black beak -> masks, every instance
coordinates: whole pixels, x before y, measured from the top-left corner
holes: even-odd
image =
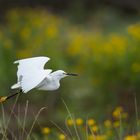
[[[78,76],[78,74],[68,73],[66,73],[66,75],[71,76]]]

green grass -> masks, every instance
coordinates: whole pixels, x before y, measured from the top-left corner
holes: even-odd
[[[119,106],[114,109],[110,118],[104,118],[104,120],[99,122],[93,118],[82,118],[80,117],[76,118],[75,115],[77,114],[72,114],[71,111],[65,101],[62,98],[62,103],[63,103],[68,115],[65,118],[63,122],[59,123],[52,120],[50,120],[51,126],[47,125],[42,126],[39,122],[39,117],[42,111],[46,110],[48,108],[44,107],[40,108],[36,114],[29,117],[32,117],[32,123],[28,123],[29,116],[28,111],[30,107],[29,102],[27,100],[24,109],[24,114],[22,117],[20,113],[21,111],[19,107],[17,112],[15,108],[20,105],[17,104],[18,98],[18,96],[14,102],[10,113],[7,113],[7,109],[5,108],[6,104],[7,103],[1,104],[1,115],[2,113],[0,124],[0,131],[1,133],[0,138],[3,140],[37,140],[71,140],[139,140],[140,138],[140,121],[138,117],[137,106],[137,100],[135,99],[136,118],[134,122],[130,121],[129,115],[123,108]],[[38,128],[37,131],[33,128]]]

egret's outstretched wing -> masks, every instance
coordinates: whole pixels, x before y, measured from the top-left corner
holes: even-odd
[[[44,70],[44,67],[45,63],[46,63],[51,59],[47,57],[32,57],[34,58],[30,58],[18,60],[13,63],[16,63],[14,64],[19,63],[18,68],[17,74],[18,80],[19,82],[20,77],[23,76],[23,77],[27,75],[31,75],[30,74],[32,75],[32,73],[37,71]]]
[[[45,63],[49,61],[51,59],[47,57],[32,57],[34,58],[29,58],[15,61],[14,63],[18,63],[19,65],[18,64],[18,69],[17,73],[18,81],[17,83],[21,85],[19,86],[22,90],[25,94],[26,93],[37,86],[39,84],[43,81],[48,74],[52,72],[52,70],[48,69],[49,70],[44,70],[44,67]]]

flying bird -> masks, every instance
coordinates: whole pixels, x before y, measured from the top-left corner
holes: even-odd
[[[32,89],[45,90],[51,91],[56,90],[60,87],[60,80],[65,77],[70,76],[77,76],[77,74],[67,73],[66,72],[62,70],[58,70],[53,72],[52,71],[51,69],[44,69],[45,64],[50,60],[50,58],[42,56],[38,57],[35,57],[18,60],[14,62],[14,64],[18,64],[17,77],[17,83],[12,86],[11,85],[11,89],[20,89],[20,92],[14,94],[9,96],[5,96],[5,98],[0,98],[0,102],[1,100],[5,100],[4,101],[12,97],[21,92],[26,93],[32,90]]]

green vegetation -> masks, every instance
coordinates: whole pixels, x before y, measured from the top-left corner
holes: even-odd
[[[28,126],[28,119],[30,112],[29,113],[30,107],[28,100],[24,108],[24,114],[25,115],[21,116],[21,110],[18,110],[18,113],[14,112],[17,105],[17,102],[18,98],[17,98],[10,111],[9,116],[6,117],[5,111],[6,111],[2,103],[1,106],[1,113],[2,115],[0,123],[1,133],[0,138],[6,140],[12,139],[17,140],[15,139],[37,140],[90,140],[139,140],[140,138],[140,120],[137,115],[133,123],[130,122],[130,117],[128,113],[120,106],[116,107],[112,112],[112,115],[108,118],[103,119],[105,120],[99,121],[98,121],[93,118],[86,118],[86,119],[79,117],[75,118],[75,115],[71,113],[68,107],[64,101],[63,102],[68,114],[66,118],[65,117],[61,124],[57,123],[53,121],[50,121],[52,125],[50,126],[44,125],[39,123],[40,115],[44,111],[48,109],[45,107],[43,107],[34,115],[30,117],[33,117],[33,121]],[[15,125],[16,124],[16,131],[15,129],[15,128],[9,128],[13,120]],[[17,131],[17,134],[14,132]],[[37,128],[36,132],[35,128]],[[137,111],[136,114],[138,113]]]

